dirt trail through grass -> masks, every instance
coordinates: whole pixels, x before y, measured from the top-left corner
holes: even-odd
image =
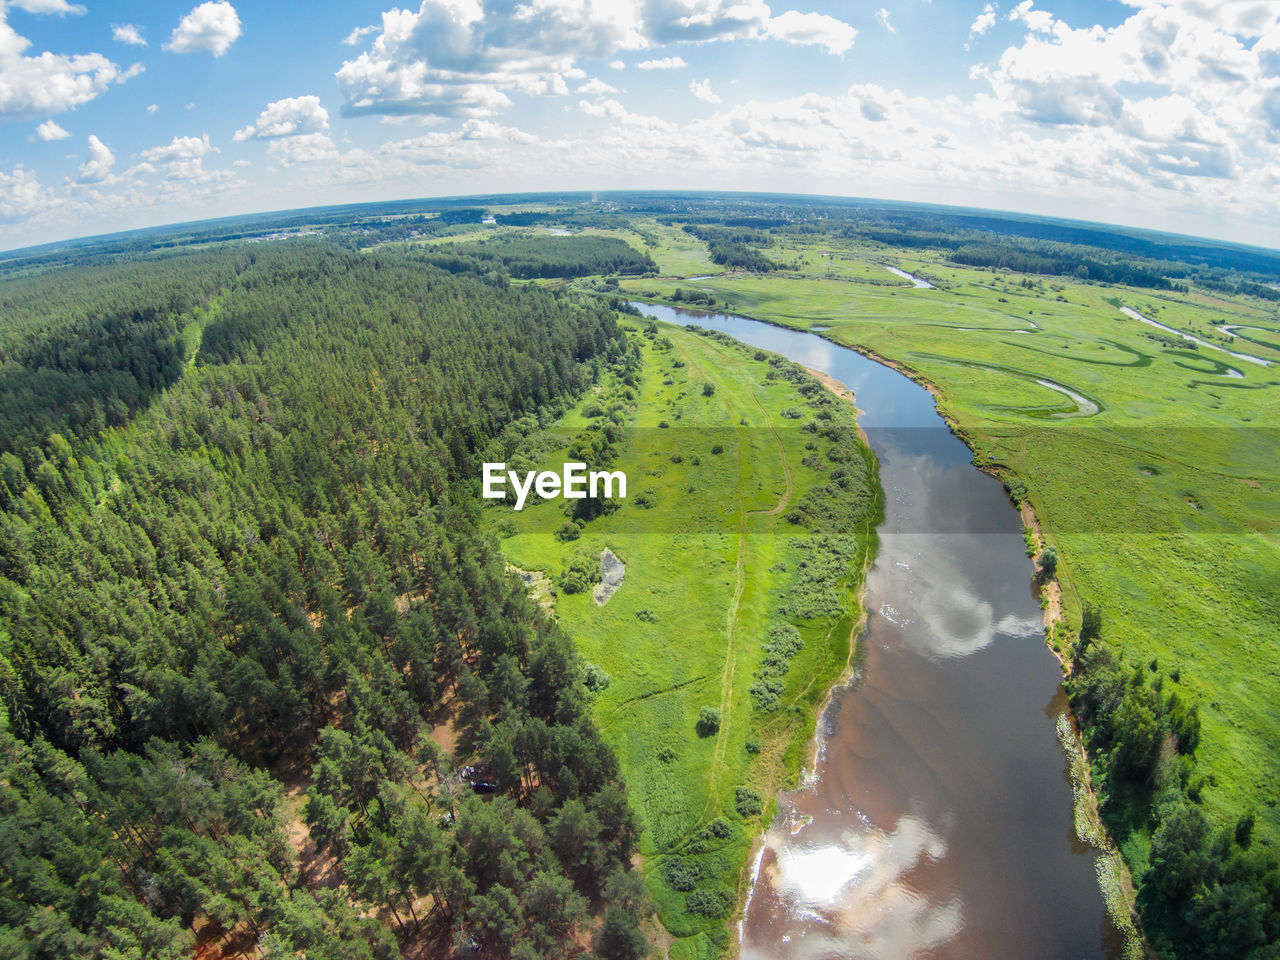
[[[753,390],[751,396],[775,442],[784,478],[784,491],[773,508],[741,511],[739,517],[735,591],[727,614],[726,663],[722,679],[720,705],[721,719],[709,782],[708,806],[713,802],[717,775],[724,759],[727,740],[725,736],[732,710],[732,695],[736,662],[734,635],[738,611],[746,580],[746,530],[748,519],[753,516],[776,516],[786,509],[793,494],[793,484],[790,466],[782,440],[778,434],[768,413]]]

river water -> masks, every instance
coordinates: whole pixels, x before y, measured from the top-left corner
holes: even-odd
[[[757,881],[741,924],[743,960],[951,958],[1070,960],[1119,956],[1120,944],[1105,912],[1095,876],[1095,852],[1076,840],[1066,760],[1055,733],[1055,720],[1065,707],[1059,669],[1043,644],[1042,611],[1029,586],[1032,571],[1017,515],[998,481],[972,467],[970,450],[945,427],[927,391],[890,369],[822,338],[741,318],[638,303],[639,310],[665,321],[714,329],[828,374],[854,390],[861,423],[878,458],[886,502],[878,555],[866,582],[867,627],[859,642],[854,680],[834,691],[820,723],[817,764],[801,789],[783,795],[759,857]]]

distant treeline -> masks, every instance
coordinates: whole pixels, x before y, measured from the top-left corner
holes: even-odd
[[[0,955],[27,958],[309,957],[313,960],[388,960],[410,947],[417,955],[580,956],[633,960],[645,955],[643,885],[630,865],[637,833],[614,755],[594,726],[583,666],[565,635],[526,594],[478,523],[477,459],[552,420],[608,367],[633,360],[612,311],[531,287],[517,289],[435,269],[401,252],[350,253],[319,241],[259,248],[253,263],[228,250],[213,258],[207,282],[220,286],[197,360],[124,429],[74,443],[58,433],[0,454]],[[95,274],[53,273],[43,278],[51,310],[43,325],[29,302],[26,328],[57,344],[65,331],[108,341],[80,312],[63,310],[59,291],[92,291]],[[176,260],[167,297],[164,273],[141,272],[161,317],[208,299]],[[103,325],[142,309],[123,282],[101,287]],[[155,325],[153,334],[168,343],[173,326]]]
[[[476,243],[438,245],[433,249],[438,253],[460,258],[460,266],[466,260],[500,265],[511,277],[522,279],[547,278],[567,278],[604,274],[637,275],[658,270],[652,259],[616,237],[588,236],[542,236],[530,238],[515,238],[503,237]]]

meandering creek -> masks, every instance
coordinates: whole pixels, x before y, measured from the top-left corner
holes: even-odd
[[[834,691],[820,723],[817,763],[802,789],[783,795],[756,865],[758,878],[741,925],[743,960],[831,958],[1021,958],[1074,960],[1119,956],[1120,944],[1105,911],[1095,877],[1095,853],[1075,838],[1066,760],[1055,734],[1055,721],[1066,705],[1057,665],[1043,645],[1042,610],[1028,587],[1033,568],[1026,555],[1020,520],[997,481],[972,467],[970,450],[945,427],[928,392],[895,371],[819,337],[742,318],[636,303],[641,311],[665,321],[715,329],[829,375],[854,390],[861,423],[878,458],[886,502],[880,549],[866,585],[867,627],[858,644],[854,680]]]

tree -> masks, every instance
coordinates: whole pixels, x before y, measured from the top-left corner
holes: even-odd
[[[718,731],[722,721],[720,709],[709,706],[705,706],[700,709],[696,728],[699,735],[703,737],[710,736]]]
[[[1037,563],[1039,567],[1039,577],[1043,582],[1055,578],[1059,559],[1057,548],[1050,544],[1037,556]]]

